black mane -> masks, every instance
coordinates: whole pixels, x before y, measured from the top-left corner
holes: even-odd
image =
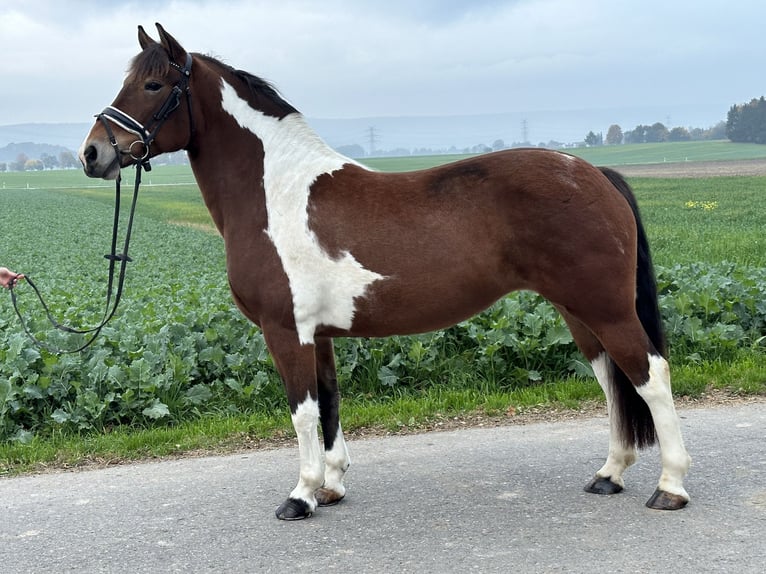
[[[284,116],[298,111],[280,95],[278,91],[272,84],[265,80],[248,72],[236,69],[210,56],[198,54],[195,54],[199,57],[209,63],[222,68],[243,82],[249,89],[252,98],[251,102],[255,103],[264,98],[276,106]]]
[[[195,54],[195,56],[229,73],[240,80],[248,87],[250,95],[250,102],[254,104],[256,108],[260,107],[257,102],[264,99],[274,105],[283,116],[297,111],[293,106],[283,99],[275,87],[265,80],[248,72],[236,69],[208,55]],[[129,74],[134,77],[145,78],[152,76],[164,77],[170,72],[169,54],[161,44],[152,44],[132,59]]]

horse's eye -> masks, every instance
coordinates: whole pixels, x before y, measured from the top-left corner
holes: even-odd
[[[156,92],[160,90],[162,88],[162,84],[158,82],[154,81],[150,81],[145,84],[145,89],[148,91]]]

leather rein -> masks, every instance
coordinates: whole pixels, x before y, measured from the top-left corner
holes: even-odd
[[[87,341],[76,349],[68,350],[62,349],[38,339],[31,331],[18,308],[14,282],[9,286],[14,309],[25,332],[36,346],[53,354],[76,353],[85,349],[93,343],[105,325],[114,317],[123,292],[127,263],[132,261],[128,253],[142,170],[151,171],[151,166],[149,162],[150,148],[159,130],[172,113],[179,107],[182,94],[186,95],[191,139],[194,133],[194,128],[191,104],[191,93],[189,83],[193,57],[188,53],[183,67],[170,60],[170,66],[181,72],[181,78],[174,86],[162,105],[152,117],[149,125],[145,126],[127,114],[112,106],[107,106],[96,118],[102,122],[116,156],[115,161],[119,164],[123,155],[129,155],[135,162],[136,173],[133,194],[122,251],[117,254],[117,244],[120,214],[120,192],[121,176],[118,172],[115,185],[115,203],[112,236],[110,253],[104,256],[109,262],[109,269],[106,302],[103,318],[97,326],[85,329],[77,329],[60,323],[55,319],[37,287],[28,275],[24,274],[25,281],[32,287],[46,314],[49,321],[54,328],[61,331],[81,335],[90,335]],[[120,149],[111,128],[110,122],[140,138],[131,143],[127,150]],[[114,292],[116,263],[121,263]],[[136,148],[139,143],[143,148],[139,154]]]

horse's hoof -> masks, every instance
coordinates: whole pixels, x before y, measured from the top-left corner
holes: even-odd
[[[321,488],[314,492],[317,501],[319,506],[332,506],[338,504],[344,497],[344,495],[341,495],[334,491],[329,489]]]
[[[603,495],[610,495],[618,493],[624,490],[622,486],[611,481],[610,477],[601,477],[597,475],[586,485],[584,489],[586,492]]]
[[[683,497],[683,496],[663,491],[658,488],[646,503],[647,508],[661,510],[677,510],[686,506],[689,500]]]
[[[299,520],[307,518],[312,515],[309,504],[302,500],[298,499],[289,498],[277,508],[275,513],[277,518],[281,520]]]

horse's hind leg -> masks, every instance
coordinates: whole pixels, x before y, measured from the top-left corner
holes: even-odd
[[[619,369],[614,369],[616,375],[613,379],[617,405],[622,412],[622,417],[631,422],[621,428],[623,442],[636,444],[640,447],[653,443],[655,436],[659,443],[662,463],[662,472],[657,489],[647,503],[650,508],[670,510],[682,508],[690,499],[683,485],[683,480],[688,470],[691,460],[685,448],[680,427],[680,422],[673,403],[668,363],[648,342],[641,326],[637,320],[613,321],[595,329],[607,352]],[[640,411],[645,404],[651,416],[643,416]],[[642,399],[642,404],[635,401],[636,395]],[[638,415],[629,420],[629,417],[638,410]]]
[[[591,365],[597,380],[606,398],[610,429],[608,458],[605,463],[596,473],[594,477],[585,487],[586,492],[608,495],[621,492],[624,487],[623,472],[637,460],[635,444],[626,445],[621,436],[620,430],[622,425],[620,409],[616,407],[613,392],[613,371],[609,358],[600,342],[586,326],[567,312],[563,308],[557,307],[568,325],[575,341],[579,348]]]
[[[621,422],[620,411],[616,406],[613,394],[613,372],[609,358],[603,351],[591,363],[596,377],[606,397],[610,427],[609,450],[606,462],[596,473],[594,477],[585,487],[586,492],[598,494],[614,494],[620,492],[624,489],[624,481],[622,477],[624,471],[637,460],[637,452],[634,444],[626,444],[620,435]]]
[[[663,470],[656,491],[646,504],[649,508],[660,509],[678,509],[686,505],[690,498],[683,485],[683,479],[689,468],[691,460],[684,446],[680,428],[680,421],[675,409],[671,391],[668,361],[658,355],[649,355],[649,377],[647,383],[636,388],[637,392],[648,404],[653,417],[660,447]]]
[[[316,340],[316,363],[320,418],[323,436],[325,453],[325,467],[324,484],[315,493],[317,501],[320,506],[326,506],[338,503],[345,495],[345,487],[343,483],[343,478],[349,466],[350,461],[340,423],[339,412],[340,395],[338,389],[332,341],[329,337]]]

